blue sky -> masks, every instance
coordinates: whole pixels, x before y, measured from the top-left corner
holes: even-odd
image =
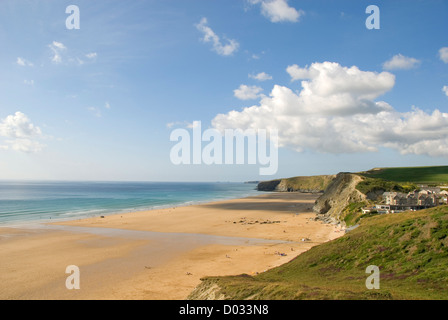
[[[441,0],[412,1],[250,0],[147,0],[49,1],[2,0],[0,6],[0,179],[192,181],[240,181],[364,170],[381,166],[445,165],[448,157],[448,87],[448,46],[448,2]],[[258,165],[173,165],[170,160],[170,134],[174,128],[186,128],[194,121],[201,121],[204,128],[250,128],[268,126],[280,130],[279,171],[272,177],[259,176]],[[366,6],[376,4],[380,10],[380,30],[366,29]],[[66,8],[74,4],[80,9],[80,30],[66,28]],[[303,89],[303,81],[310,86],[309,92]],[[235,120],[229,114],[233,109],[238,116]]]

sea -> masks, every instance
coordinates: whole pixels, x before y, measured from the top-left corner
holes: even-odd
[[[71,220],[105,215],[197,204],[221,200],[241,198],[264,193],[256,190],[256,184],[251,183],[197,182],[64,182],[20,181],[0,181],[0,227],[17,224],[66,220]]]

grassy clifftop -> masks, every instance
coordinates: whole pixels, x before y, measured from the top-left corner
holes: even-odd
[[[364,172],[358,173],[364,176],[372,178],[377,178],[390,181],[403,182],[409,182],[427,184],[448,184],[448,166],[432,166],[430,167],[407,167],[385,168],[380,168],[374,169]]]
[[[429,167],[407,167],[385,168],[376,168],[365,172],[353,173],[360,176],[373,179],[377,181],[381,180],[393,182],[402,186],[405,182],[410,188],[415,186],[415,184],[448,184],[448,166],[433,166]],[[319,176],[303,176],[260,182],[257,187],[259,191],[308,191],[313,192],[320,191],[324,191],[335,178],[337,175],[321,175]],[[386,189],[394,189],[391,187],[386,185]],[[383,186],[388,184],[383,182]]]
[[[427,182],[430,177],[422,173],[417,169],[415,177],[411,174],[415,168],[393,168],[392,172],[406,172],[406,179],[403,178],[404,181],[395,181],[379,178],[372,174],[339,173],[326,189],[324,194],[317,199],[314,210],[322,220],[329,222],[344,222],[347,226],[356,223],[362,213],[361,208],[375,203],[381,200],[383,193],[393,191],[406,193],[419,189],[418,184],[419,179],[425,179]],[[443,180],[443,175],[439,173],[438,177],[439,182]],[[440,168],[438,167],[427,167],[424,171],[430,168]],[[386,175],[389,178],[393,175]],[[431,179],[435,179],[434,175]],[[376,172],[377,170],[371,171]]]
[[[280,299],[284,300],[293,299],[448,299],[448,205],[420,211],[369,217],[362,219],[360,227],[338,239],[313,248],[286,264],[256,276],[243,275],[228,277],[216,277],[204,279],[202,284],[190,295],[191,299],[205,299],[211,296],[229,299]],[[381,274],[379,290],[366,290],[365,282],[368,275],[364,272],[369,265],[379,266]]]
[[[260,191],[276,191],[283,192],[290,191],[313,192],[320,192],[324,191],[335,177],[335,175],[322,175],[320,176],[309,176],[297,177],[267,181],[259,182],[257,189]]]

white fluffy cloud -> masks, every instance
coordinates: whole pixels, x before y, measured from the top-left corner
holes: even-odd
[[[254,129],[262,128],[279,130],[279,146],[287,146],[299,151],[308,149],[326,153],[336,153],[375,152],[381,147],[393,148],[404,154],[424,154],[434,156],[448,156],[448,114],[436,110],[429,114],[417,108],[405,113],[397,112],[385,101],[374,101],[380,96],[394,87],[395,77],[386,71],[381,73],[362,71],[356,67],[344,67],[336,63],[324,62],[314,63],[309,67],[301,68],[295,65],[287,69],[293,80],[302,79],[302,89],[296,92],[285,86],[275,85],[269,97],[263,95],[258,105],[245,108],[241,111],[232,111],[226,114],[219,114],[212,121],[212,125],[220,131],[227,128]]]
[[[220,55],[227,56],[231,55],[238,50],[239,44],[236,40],[230,39],[226,39],[227,44],[223,44],[219,36],[208,26],[208,22],[206,18],[202,18],[200,23],[196,24],[196,28],[203,33],[203,38],[201,39],[205,42],[212,42],[213,50]]]
[[[276,23],[277,22],[298,22],[303,14],[304,16],[304,11],[300,10],[296,10],[294,7],[290,7],[287,0],[249,0],[249,3],[254,4],[260,4],[262,14],[266,17],[272,22]]]
[[[67,48],[61,43],[56,41],[55,41],[53,41],[52,46],[59,49],[59,50],[63,50]]]
[[[262,81],[271,80],[272,78],[272,76],[264,72],[262,72],[255,75],[253,74],[249,74],[249,78],[256,79],[254,80]]]
[[[442,89],[442,90],[448,97],[448,86],[444,86]]]
[[[95,52],[91,52],[93,53],[89,53],[85,55],[88,59],[93,59],[97,57],[97,53]]]
[[[448,63],[448,47],[444,47],[439,50],[439,56],[441,60],[445,63]]]
[[[23,58],[19,57],[18,57],[16,61],[17,64],[21,66],[28,66],[32,67],[33,65],[34,64],[30,62]]]
[[[395,81],[395,76],[390,73],[386,72],[379,73],[362,71],[355,66],[349,68],[343,67],[337,63],[327,62],[321,63],[314,63],[309,67],[301,68],[296,65],[289,66],[287,70],[293,81],[302,80],[302,90],[300,95],[296,95],[291,89],[278,86],[274,87],[273,93],[281,91],[284,96],[288,96],[288,101],[300,106],[301,113],[315,113],[335,115],[341,114],[364,113],[379,111],[380,107],[373,100],[393,88]]]
[[[383,69],[388,70],[397,70],[401,69],[404,70],[411,69],[419,65],[420,61],[417,59],[410,57],[403,56],[402,54],[398,54],[393,57],[389,60],[384,63],[383,65]]]
[[[53,53],[52,62],[58,64],[62,62],[62,52],[66,50],[67,49],[62,43],[55,41],[53,41],[52,44],[48,45],[48,46],[51,50]]]
[[[261,93],[264,90],[260,87],[254,86],[240,85],[239,89],[234,90],[234,96],[241,100],[253,100],[258,98],[262,96]]]
[[[36,152],[41,151],[44,146],[38,141],[42,136],[42,132],[40,128],[31,123],[28,117],[21,112],[17,112],[13,115],[8,116],[0,122],[0,137],[6,138],[7,145],[3,145],[2,149],[11,149],[24,152]]]

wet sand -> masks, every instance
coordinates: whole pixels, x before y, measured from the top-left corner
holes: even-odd
[[[184,299],[200,282],[200,278],[207,276],[246,274],[255,274],[287,262],[313,246],[336,238],[344,234],[335,227],[312,220],[315,216],[311,209],[318,195],[297,193],[273,193],[259,196],[198,205],[113,215],[79,220],[59,222],[46,225],[34,224],[17,228],[0,228],[0,299],[130,299],[173,300]],[[65,271],[68,265],[77,265],[80,270],[81,290],[68,290],[64,284],[68,275]]]

